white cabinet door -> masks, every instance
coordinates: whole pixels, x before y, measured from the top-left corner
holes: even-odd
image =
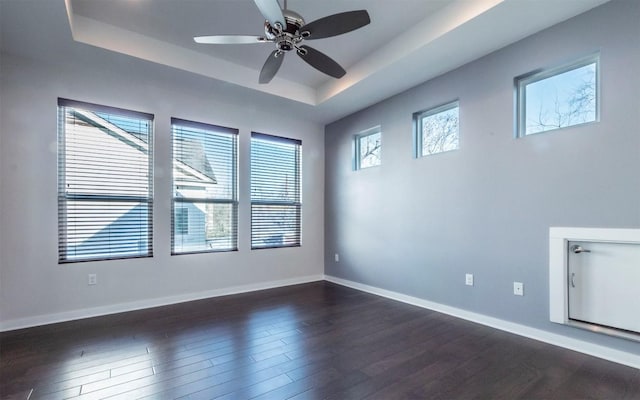
[[[569,242],[568,256],[569,314],[570,319],[636,332],[640,332],[640,244],[631,244],[596,242]]]

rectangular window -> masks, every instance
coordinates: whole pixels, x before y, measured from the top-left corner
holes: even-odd
[[[229,128],[172,118],[172,141],[173,155],[172,182],[173,180],[171,255],[190,253],[218,251],[237,251],[237,144],[238,130]]]
[[[414,128],[416,156],[420,157],[450,151],[459,149],[459,103],[456,101],[431,109],[413,114],[414,124]]]
[[[253,132],[251,139],[251,245],[253,249],[300,246],[301,238],[301,141],[273,136]]]
[[[153,163],[153,115],[62,99],[58,99],[58,201],[59,263],[152,256]]]
[[[532,73],[516,79],[517,101],[517,134],[521,137],[528,135],[586,123],[597,121],[599,117],[599,77],[599,55],[594,55],[564,66]]]
[[[355,164],[354,166],[356,170],[377,166],[381,164],[381,131],[380,127],[375,127],[362,132],[355,136],[355,143],[354,147],[355,151]]]

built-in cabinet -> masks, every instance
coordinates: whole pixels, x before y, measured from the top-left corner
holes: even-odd
[[[551,321],[640,341],[640,230],[626,229],[550,228],[550,315]]]

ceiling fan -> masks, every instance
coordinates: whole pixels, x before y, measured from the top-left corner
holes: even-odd
[[[208,44],[241,44],[274,43],[276,48],[269,56],[263,66],[259,78],[259,84],[269,83],[278,71],[284,59],[285,53],[293,50],[307,63],[321,72],[338,79],[344,76],[346,72],[337,62],[323,53],[311,47],[302,44],[304,40],[320,39],[340,35],[360,28],[370,23],[370,17],[366,10],[360,10],[338,13],[307,23],[301,15],[287,8],[287,1],[284,0],[284,9],[280,8],[278,0],[254,0],[257,7],[266,20],[264,26],[265,36],[237,35],[194,36],[195,43]]]

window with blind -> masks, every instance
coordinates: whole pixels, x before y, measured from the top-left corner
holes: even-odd
[[[173,177],[172,226],[172,255],[189,253],[237,250],[237,143],[238,130],[229,128],[172,118]]]
[[[300,246],[301,240],[301,141],[253,132],[251,139],[251,245],[253,249]]]
[[[152,257],[153,176],[152,172],[153,150],[152,135],[153,115],[63,99],[58,99],[58,185],[59,263],[96,260],[142,257]]]

